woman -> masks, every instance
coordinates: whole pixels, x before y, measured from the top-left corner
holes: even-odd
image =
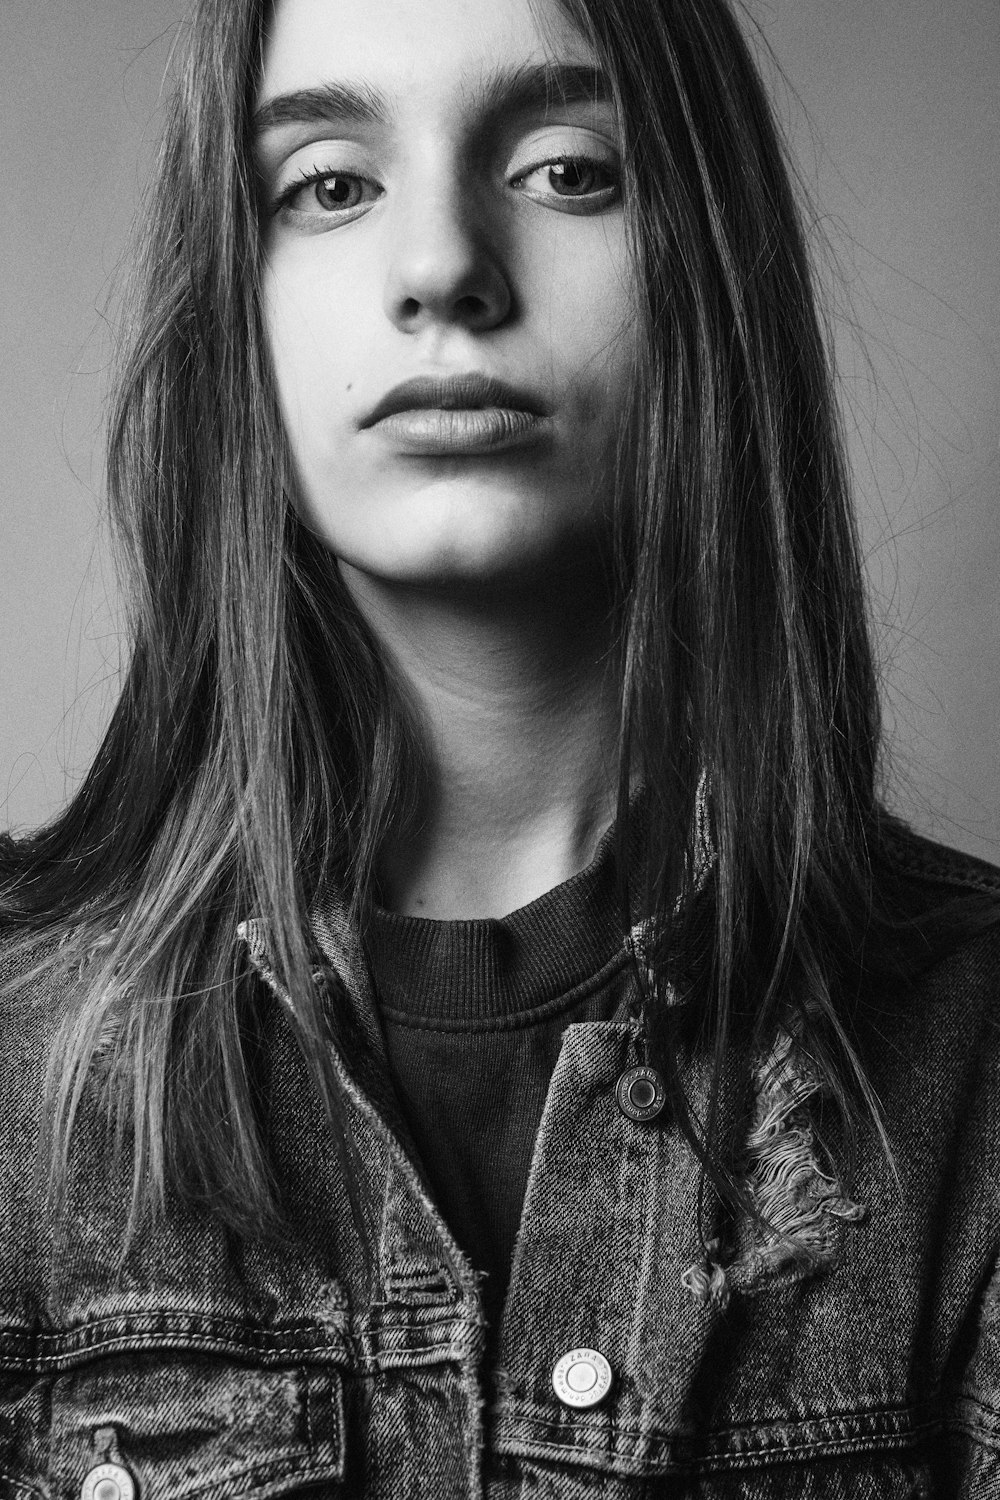
[[[725,0],[496,0],[201,1],[148,208],[134,319],[109,440],[109,489],[134,587],[132,660],[116,715],[85,786],[56,823],[4,850],[1,1471],[16,1496],[280,1496],[311,1487],[370,1497],[985,1495],[999,1489],[997,874],[901,829],[880,809],[878,696],[831,382],[788,176],[758,77]]]

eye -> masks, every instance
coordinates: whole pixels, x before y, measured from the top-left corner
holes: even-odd
[[[314,170],[304,175],[283,192],[278,200],[277,210],[301,218],[306,217],[315,219],[341,216],[375,199],[381,190],[375,184],[357,174]]]
[[[605,207],[618,197],[620,184],[617,172],[610,164],[594,158],[579,156],[566,156],[544,162],[518,175],[512,182],[512,186],[541,201],[562,200],[567,203],[574,201],[590,207]]]

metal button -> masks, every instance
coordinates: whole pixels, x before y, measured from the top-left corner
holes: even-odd
[[[649,1122],[660,1114],[666,1102],[666,1092],[661,1075],[656,1069],[646,1066],[636,1066],[620,1074],[616,1087],[616,1101],[622,1113],[628,1118],[637,1122]]]
[[[133,1477],[125,1467],[118,1463],[108,1462],[99,1465],[90,1470],[84,1479],[81,1492],[81,1500],[135,1500],[136,1489]]]
[[[603,1355],[592,1349],[582,1348],[567,1352],[555,1364],[552,1375],[553,1387],[558,1398],[567,1406],[578,1408],[588,1408],[600,1404],[610,1389],[613,1377],[611,1367]]]

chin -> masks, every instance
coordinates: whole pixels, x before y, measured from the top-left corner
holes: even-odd
[[[534,548],[474,545],[463,547],[452,542],[417,558],[400,559],[390,572],[396,581],[419,587],[466,592],[470,590],[491,591],[522,587],[529,578],[545,573],[545,554],[539,556]]]
[[[371,536],[353,561],[370,572],[398,582],[431,587],[505,587],[556,564],[565,537],[539,525],[541,504],[536,496],[531,506],[492,506],[482,497],[472,497],[472,503],[451,504],[446,508],[413,508],[408,515],[398,511],[386,524],[381,536]]]
[[[462,488],[438,481],[417,489],[386,494],[365,506],[360,505],[335,513],[311,506],[311,523],[342,564],[384,585],[435,590],[509,592],[551,586],[561,576],[591,571],[597,554],[606,550],[598,533],[605,531],[597,507],[575,508],[573,503],[560,505],[558,496],[513,485],[496,486],[466,481]]]

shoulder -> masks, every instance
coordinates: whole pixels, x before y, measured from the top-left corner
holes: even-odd
[[[905,1309],[907,1297],[918,1298],[931,1323],[923,1357],[930,1364],[940,1349],[956,1361],[980,1314],[984,1289],[997,1274],[1000,1236],[1000,869],[896,824],[886,833],[876,898],[888,892],[888,917],[873,938],[890,949],[885,963],[874,953],[863,1015],[856,1015],[867,1074],[891,1150],[891,1174],[880,1162],[858,1187],[887,1250],[880,1273],[885,1297]],[[964,1376],[980,1383],[990,1402],[996,1401],[1000,1343],[995,1337],[980,1349]]]
[[[917,834],[895,820],[886,829],[875,887],[875,912],[865,945],[866,1011],[876,1053],[881,1055],[883,1082],[895,1076],[912,1092],[911,1104],[926,1107],[930,1088],[939,1099],[951,1094],[956,1121],[975,1119],[985,1139],[1000,1141],[1000,871],[991,864]],[[994,1165],[1000,1171],[1000,1152]]]
[[[868,1015],[880,1076],[872,1080],[885,1097],[895,1094],[900,1119],[909,1119],[901,1138],[924,1141],[924,1151],[932,1151],[926,1134],[933,1118],[938,1142],[964,1135],[966,1158],[978,1160],[985,1180],[1000,1181],[1000,870],[986,862],[926,838],[896,822],[886,833],[880,877],[885,912],[870,942],[875,951],[869,964]]]
[[[51,937],[36,937],[0,920],[0,1073],[9,1076],[14,1059],[24,1060],[34,1048],[47,1049],[74,983],[70,962],[64,960],[58,939]]]
[[[47,1079],[52,1045],[73,987],[72,977],[55,940],[28,941],[17,931],[0,924],[0,1323],[8,1332],[32,1320],[36,1298],[34,1291],[48,1264],[49,1228],[44,1204],[46,1176],[39,1152],[45,1136]]]
[[[874,884],[873,928],[876,949],[870,954],[876,971],[887,975],[894,968],[909,984],[926,979],[939,970],[964,966],[984,997],[996,994],[1000,971],[1000,869],[985,861],[922,836],[897,820],[890,820],[884,831]],[[878,946],[882,946],[888,961],[880,965]]]
[[[886,861],[900,879],[909,884],[918,902],[936,893],[946,898],[977,895],[993,901],[1000,917],[1000,868],[981,859],[942,844],[917,833],[899,819],[887,819],[883,832]]]
[[[50,1054],[60,1025],[70,1004],[76,980],[55,939],[27,939],[22,931],[0,924],[0,1178],[9,1192],[14,1177],[23,1177],[34,1166],[34,1147],[41,1130]]]

